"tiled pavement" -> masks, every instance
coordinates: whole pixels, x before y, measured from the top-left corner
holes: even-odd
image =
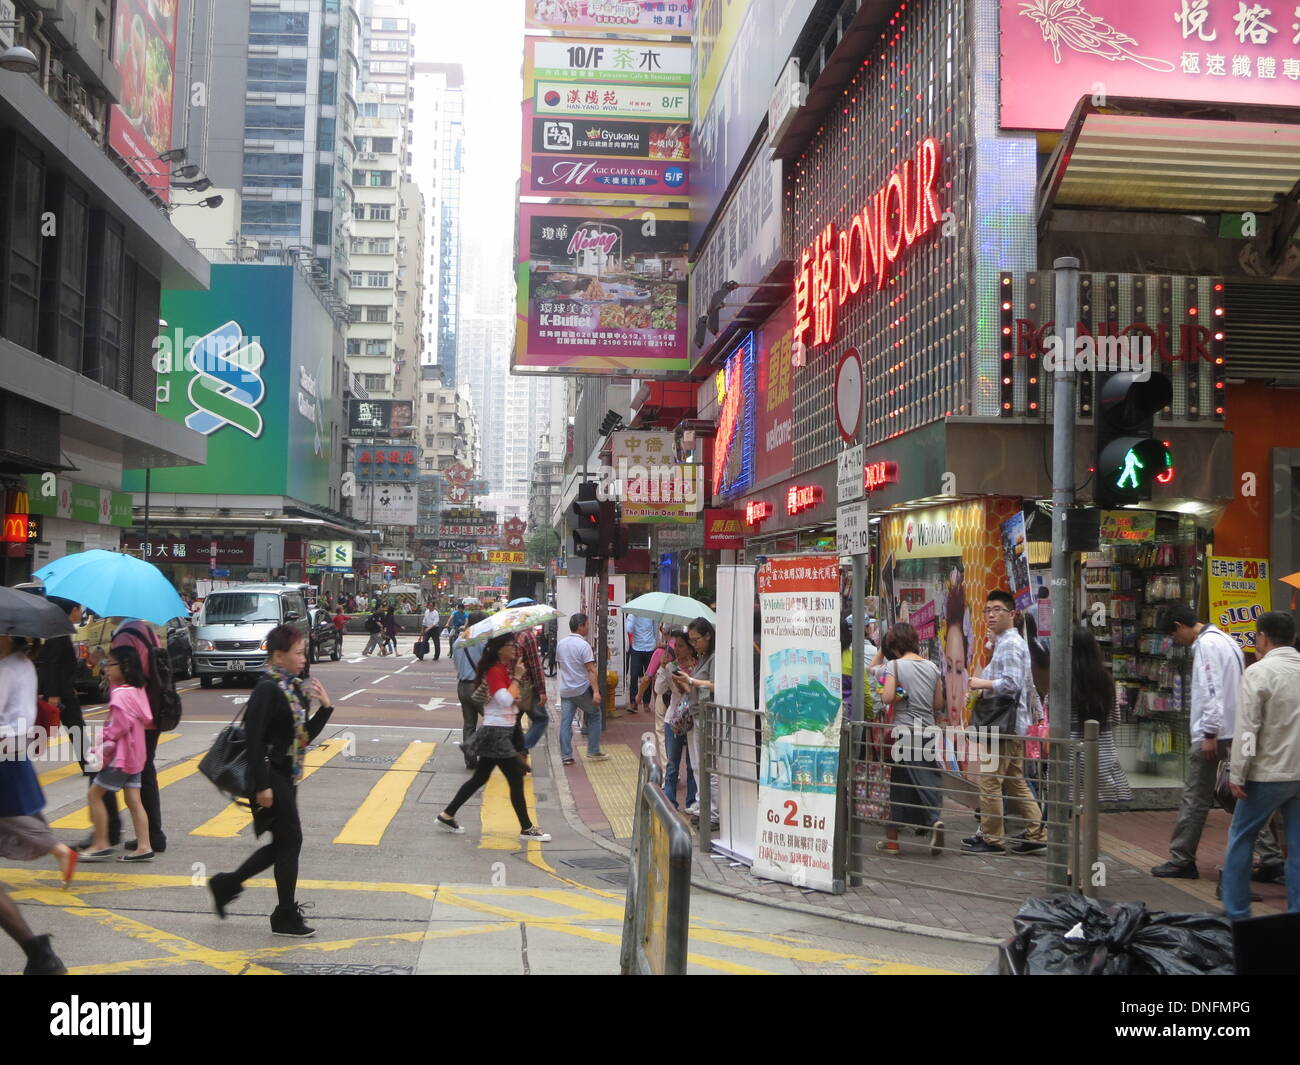
[[[799,911],[884,926],[903,925],[932,934],[999,942],[1012,932],[1011,920],[1023,899],[1045,894],[1043,857],[982,857],[958,854],[959,839],[976,828],[971,812],[948,803],[944,815],[948,850],[935,860],[924,847],[904,841],[902,857],[868,855],[858,859],[868,878],[839,896],[759,879],[742,864],[717,855],[694,854],[694,886]],[[1150,877],[1149,868],[1165,860],[1175,811],[1104,813],[1100,830],[1100,848],[1106,883],[1099,889],[1102,900],[1143,901],[1151,910],[1189,912],[1218,910],[1214,892],[1226,842],[1228,816],[1221,811],[1212,811],[1199,850],[1200,881],[1160,880]],[[609,762],[588,764],[579,749],[579,763],[564,770],[576,812],[585,827],[611,849],[626,849],[631,829],[631,799],[635,789],[638,751],[647,721],[645,713],[607,720],[602,747],[612,756]],[[1263,901],[1254,903],[1255,914],[1285,911],[1285,888],[1278,885],[1253,885]],[[872,848],[878,831],[865,844]]]

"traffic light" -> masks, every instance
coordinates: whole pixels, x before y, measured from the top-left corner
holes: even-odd
[[[597,485],[593,482],[584,482],[578,486],[577,497],[572,504],[568,518],[573,537],[573,556],[584,558],[601,557],[603,504],[597,498]]]
[[[601,503],[600,518],[600,557],[611,559],[620,559],[626,556],[628,550],[626,529],[622,525],[620,504],[612,500]]]
[[[1098,505],[1107,506],[1150,500],[1156,479],[1167,484],[1173,467],[1172,451],[1166,442],[1152,437],[1155,415],[1172,402],[1172,385],[1165,373],[1153,372],[1144,380],[1135,372],[1116,372],[1100,376],[1097,395],[1094,499]]]

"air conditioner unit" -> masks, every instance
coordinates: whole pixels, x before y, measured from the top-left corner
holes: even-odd
[[[798,58],[791,58],[777,79],[769,99],[768,112],[768,148],[774,149],[791,125],[799,110],[806,103],[808,90],[801,77]]]

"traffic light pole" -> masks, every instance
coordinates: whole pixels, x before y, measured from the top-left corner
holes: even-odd
[[[597,649],[598,713],[604,714],[607,695],[607,675],[609,654],[608,627],[609,604],[608,599],[608,584],[609,560],[602,557],[599,561],[597,600]]]
[[[1048,784],[1048,853],[1049,882],[1058,889],[1068,889],[1067,868],[1069,850],[1066,812],[1069,807],[1068,745],[1071,719],[1072,643],[1074,618],[1073,557],[1067,547],[1067,512],[1074,502],[1074,438],[1076,415],[1076,380],[1072,357],[1078,320],[1079,260],[1071,256],[1055,259],[1055,323],[1066,357],[1059,360],[1055,373],[1053,403],[1052,530],[1051,585],[1052,620],[1050,670],[1050,735],[1053,757]],[[1076,891],[1091,871],[1075,869],[1074,875]]]

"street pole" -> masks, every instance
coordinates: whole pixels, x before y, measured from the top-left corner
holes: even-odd
[[[1052,618],[1050,669],[1050,748],[1053,754],[1048,789],[1048,858],[1050,884],[1059,889],[1067,889],[1069,782],[1067,767],[1072,760],[1067,750],[1070,737],[1073,617],[1073,558],[1066,545],[1067,512],[1074,502],[1074,434],[1076,415],[1076,381],[1072,358],[1078,319],[1079,260],[1071,256],[1055,259],[1055,321],[1061,356],[1055,371],[1053,401],[1052,530],[1051,590]],[[1077,891],[1091,871],[1075,869],[1074,886]]]
[[[144,553],[143,557],[148,557],[152,554],[149,547],[150,527],[151,487],[151,468],[145,468],[145,490],[144,513],[143,535]]]
[[[597,660],[600,701],[598,711],[603,714],[605,710],[608,688],[607,677],[609,650],[608,631],[608,559],[601,557],[599,561],[597,600],[598,628],[597,635]]]
[[[869,554],[853,554],[852,559],[852,613],[851,640],[853,649],[852,660],[852,712],[854,721],[865,722],[865,676],[867,664],[865,660],[865,576]],[[862,379],[863,394],[861,398],[857,438],[857,445],[862,447],[865,461],[866,412],[865,397],[865,375]],[[863,499],[868,512],[868,531],[869,527],[869,494],[863,485]]]

